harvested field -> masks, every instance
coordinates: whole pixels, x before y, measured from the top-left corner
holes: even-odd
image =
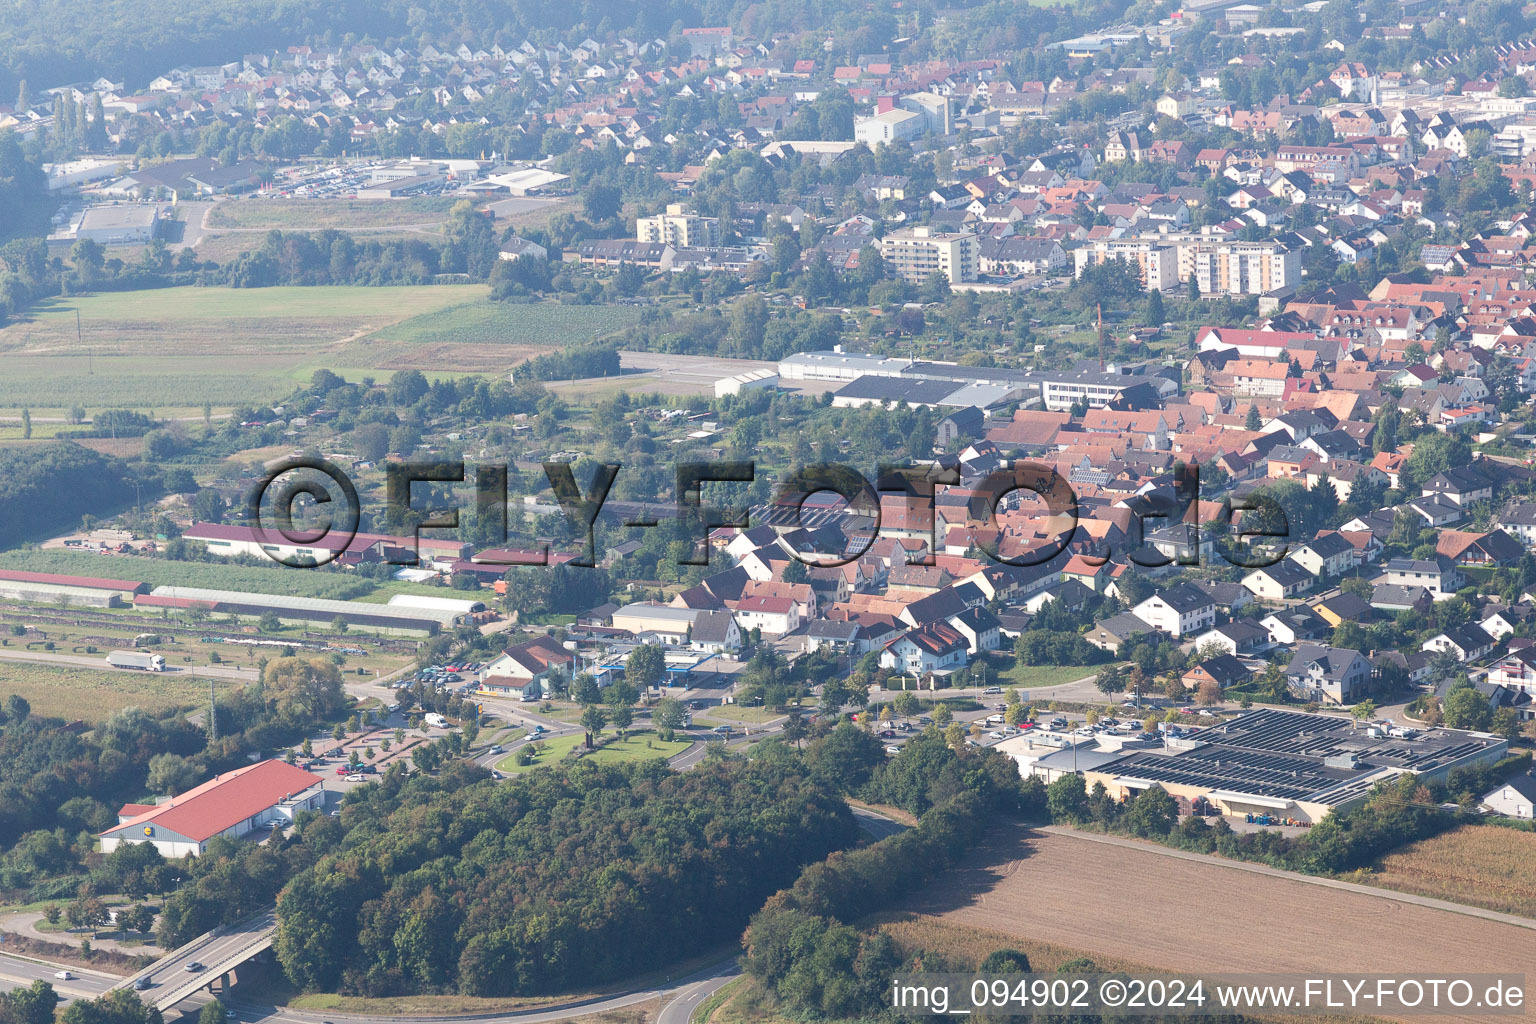
[[[108,406],[146,408],[186,405],[189,391],[219,406],[276,399],[307,378],[314,368],[332,363],[335,350],[349,340],[418,315],[485,296],[484,285],[402,287],[283,287],[247,289],[185,287],[55,298],[33,306],[26,318],[0,331],[0,346],[8,371],[0,386],[0,407],[66,408],[77,402],[92,410]]]
[[[1536,918],[1536,879],[1530,868],[1536,861],[1536,834],[1496,826],[1470,825],[1410,845],[1383,859],[1375,873],[1365,880],[1384,887]]]
[[[0,661],[0,696],[17,694],[26,699],[35,714],[96,723],[103,721],[116,711],[131,705],[152,711],[198,707],[207,701],[209,680],[191,675],[125,672],[7,661]],[[218,692],[229,692],[240,684],[219,677],[214,680]]]
[[[1155,848],[1131,849],[1075,837],[1000,827],[959,866],[903,909],[974,927],[1164,969],[1239,972],[1328,971],[1397,974],[1434,971],[1525,972],[1536,959],[1536,930],[1286,877],[1267,876],[1205,859],[1193,861],[1164,855]]]

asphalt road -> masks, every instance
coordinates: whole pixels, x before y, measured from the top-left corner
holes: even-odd
[[[739,976],[741,972],[737,961],[733,959],[714,969],[710,975],[701,980],[686,985],[675,991],[674,998],[663,1007],[658,1016],[657,1024],[689,1024],[694,1010],[714,993]]]
[[[80,667],[104,671],[134,673],[142,670],[115,668],[107,663],[105,655],[97,656],[62,654],[55,652],[21,650],[9,648],[0,648],[0,659],[72,667]],[[222,678],[254,682],[257,672],[251,668],[209,665],[186,668],[168,666],[164,675],[175,674]]]
[[[54,976],[62,967],[10,954],[0,953],[0,992],[29,987],[36,980],[48,981],[65,1001],[75,998],[93,998],[102,994],[118,979],[114,976],[91,970],[74,967],[67,968],[73,979],[61,980]]]
[[[891,818],[886,817],[871,809],[855,806],[851,809],[861,828],[878,840],[902,831],[906,830],[908,826]]]
[[[265,938],[269,943],[276,921],[274,908],[231,929],[203,941],[190,943],[161,958],[148,971],[139,975],[149,978],[150,987],[140,995],[145,1002],[160,1002],[180,988],[208,984],[225,971],[234,970],[239,964],[226,962]],[[195,962],[205,966],[197,970],[186,969]]]

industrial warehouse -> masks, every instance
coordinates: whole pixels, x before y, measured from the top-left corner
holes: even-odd
[[[257,617],[270,612],[281,621],[290,623],[329,624],[339,619],[351,628],[372,629],[380,632],[434,635],[442,630],[467,621],[486,610],[479,600],[464,600],[412,595],[395,595],[385,604],[169,586],[161,586],[134,598],[134,607],[142,609],[200,610],[209,614],[229,614],[246,617]]]
[[[148,584],[136,581],[14,570],[0,570],[0,599],[36,603],[66,602],[71,605],[102,608],[121,607],[130,604],[135,596],[148,590]]]
[[[876,404],[897,404],[992,408],[1014,403],[1057,411],[1069,410],[1075,403],[1085,402],[1092,408],[1153,409],[1179,391],[1179,380],[1154,363],[1103,367],[1095,361],[1063,371],[1023,370],[995,367],[976,367],[946,362],[927,361],[845,352],[839,347],[829,351],[799,352],[779,361],[778,376],[784,382],[841,383],[833,404],[845,408]]]
[[[1178,800],[1182,811],[1192,810],[1202,803],[1228,816],[1252,814],[1317,822],[1333,809],[1344,809],[1362,802],[1376,783],[1408,771],[1429,779],[1443,778],[1451,769],[1496,761],[1507,753],[1508,741],[1490,734],[1448,729],[1396,730],[1393,736],[1345,717],[1266,709],[1247,713],[1224,724],[1167,739],[1167,752],[1138,750],[1083,771],[1088,788],[1101,782],[1112,797],[1127,798],[1157,784]]]

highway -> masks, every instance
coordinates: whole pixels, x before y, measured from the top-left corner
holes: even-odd
[[[163,1011],[198,991],[260,952],[270,947],[276,927],[276,910],[272,908],[233,926],[218,928],[171,952],[143,971],[117,982],[113,988],[131,987],[138,979],[148,979],[150,986],[140,997]],[[188,970],[188,966],[195,963],[202,965],[198,970]]]
[[[82,668],[111,672],[136,673],[142,670],[117,668],[108,664],[104,656],[86,656],[39,651],[31,651],[0,647],[0,659],[7,660],[55,665],[63,667]],[[252,668],[243,668],[227,665],[207,665],[188,668],[168,666],[164,674],[175,674],[249,681],[256,680],[256,671]]]
[[[75,998],[94,998],[104,993],[118,980],[115,976],[88,969],[70,966],[66,969],[74,976],[69,980],[61,980],[55,977],[61,966],[13,954],[0,953],[0,990],[6,991],[30,986],[35,980],[42,980],[51,984],[65,1002]]]

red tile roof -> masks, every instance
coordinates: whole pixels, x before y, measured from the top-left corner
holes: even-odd
[[[18,582],[29,582],[72,586],[82,588],[135,592],[146,587],[145,583],[136,581],[78,576],[16,570],[0,570],[0,580]]]
[[[193,789],[130,819],[100,834],[104,836],[131,831],[142,832],[142,826],[154,825],[198,843],[207,840],[277,804],[322,782],[321,777],[279,760],[267,760],[214,778]]]

